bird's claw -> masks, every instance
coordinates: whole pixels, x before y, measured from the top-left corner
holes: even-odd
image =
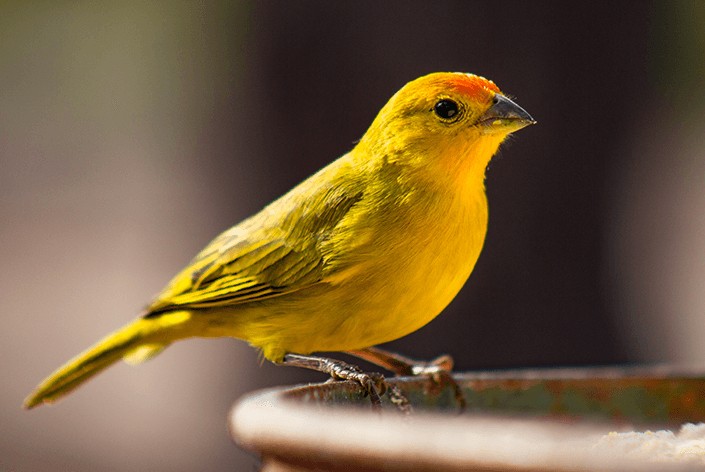
[[[451,356],[447,355],[442,355],[428,362],[416,362],[410,366],[413,375],[424,375],[429,377],[435,386],[434,391],[440,391],[449,386],[453,391],[454,397],[460,413],[464,412],[466,407],[466,399],[461,387],[453,377],[452,372],[454,362]]]
[[[332,361],[330,367],[330,372],[331,378],[335,380],[351,380],[357,382],[362,386],[365,396],[369,396],[374,409],[381,409],[381,396],[385,394],[387,386],[383,375],[378,373],[367,373],[363,371],[357,366],[340,361]]]
[[[286,354],[282,363],[286,364],[310,369],[329,374],[333,380],[351,380],[356,382],[361,385],[365,396],[369,396],[373,410],[381,410],[381,396],[385,394],[387,390],[387,384],[382,374],[378,373],[367,373],[363,371],[357,366],[340,361],[321,357],[292,354]]]
[[[453,360],[450,355],[442,355],[428,362],[423,362],[411,359],[404,356],[375,347],[371,347],[362,350],[350,351],[350,354],[387,369],[398,375],[428,376],[433,383],[432,389],[438,392],[447,386],[452,389],[460,414],[466,409],[466,401],[462,389],[452,376]]]

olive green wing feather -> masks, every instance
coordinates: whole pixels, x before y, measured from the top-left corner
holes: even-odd
[[[321,247],[352,208],[362,197],[362,192],[346,193],[344,188],[329,187],[300,202],[297,195],[287,195],[254,216],[220,235],[201,251],[186,269],[176,276],[165,290],[147,310],[150,315],[178,309],[196,309],[229,306],[272,298],[303,289],[321,282],[326,274],[325,260]]]
[[[265,299],[305,287],[320,281],[321,256],[310,250],[298,251],[288,245],[283,238],[263,243],[245,244],[225,252],[208,255],[204,258],[195,260],[193,265],[198,268],[182,276],[191,277],[186,290],[170,294],[162,299],[165,306],[155,306],[152,310],[164,311],[179,308],[202,308],[232,305]],[[179,279],[177,285],[184,286],[183,282]]]

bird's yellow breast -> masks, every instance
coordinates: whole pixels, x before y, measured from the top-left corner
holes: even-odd
[[[435,318],[453,299],[471,274],[482,248],[486,234],[488,214],[484,190],[481,185],[472,195],[463,195],[464,198],[441,198],[435,201],[409,202],[407,211],[416,216],[408,219],[398,214],[391,224],[399,224],[398,228],[387,233],[393,235],[388,241],[380,242],[375,255],[375,268],[370,268],[357,280],[348,280],[350,284],[359,283],[358,296],[364,299],[364,306],[356,313],[351,313],[347,324],[355,334],[350,341],[361,345],[345,349],[360,348],[396,339],[417,330]],[[419,217],[419,209],[425,210]]]

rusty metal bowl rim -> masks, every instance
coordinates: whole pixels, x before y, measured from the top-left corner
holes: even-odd
[[[420,471],[457,470],[553,470],[557,471],[594,470],[691,470],[681,464],[670,465],[629,458],[621,454],[595,453],[593,443],[614,429],[614,424],[510,416],[481,413],[462,416],[423,412],[407,417],[386,409],[380,415],[367,408],[326,404],[331,394],[360,397],[360,387],[352,382],[327,382],[255,392],[240,400],[231,411],[229,425],[232,436],[242,447],[259,452],[267,461],[299,467],[316,467],[320,470]],[[475,372],[454,375],[458,382],[491,380],[528,381],[586,379],[592,381],[682,379],[705,379],[705,367],[673,365],[598,368],[570,368]],[[430,380],[422,377],[390,378],[390,384],[406,388],[428,388]]]

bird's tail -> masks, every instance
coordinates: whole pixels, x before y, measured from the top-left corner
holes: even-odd
[[[104,338],[93,346],[68,362],[43,381],[24,401],[24,408],[30,409],[44,403],[51,403],[75,389],[87,380],[121,359],[133,364],[142,362],[154,356],[178,338],[179,329],[169,329],[184,323],[189,316],[185,311],[164,314],[154,318],[140,318]]]

